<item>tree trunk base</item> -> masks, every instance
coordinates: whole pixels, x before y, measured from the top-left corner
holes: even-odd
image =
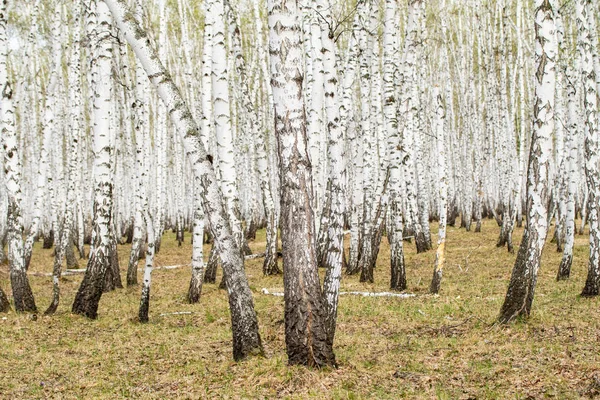
[[[199,302],[201,297],[202,285],[202,280],[196,274],[192,273],[192,274],[186,300],[191,304],[195,304]]]
[[[216,247],[213,245],[210,252],[205,274],[204,278],[204,282],[209,283],[216,283],[216,277],[217,269],[219,262],[219,257],[216,250]]]
[[[558,271],[556,280],[559,281],[565,280],[569,279],[571,270],[572,261],[572,257],[573,256],[569,255],[567,256],[563,256],[560,266]]]
[[[144,286],[142,290],[142,292],[139,310],[138,315],[139,322],[143,323],[147,323],[149,320],[148,314],[149,312],[149,301],[150,289],[148,286]]]
[[[92,254],[88,263],[86,273],[77,293],[72,308],[72,313],[82,315],[90,319],[96,319],[97,315],[98,305],[103,292],[107,265],[97,265],[103,261],[96,254]]]
[[[278,275],[282,273],[278,266],[277,259],[277,253],[273,254],[269,253],[271,252],[266,252],[263,264],[263,274],[266,276]]]
[[[418,254],[426,252],[430,249],[427,244],[427,241],[425,236],[423,232],[420,232],[415,235],[415,241],[417,252]]]
[[[442,270],[438,269],[436,269],[433,274],[432,280],[430,285],[429,292],[432,294],[438,294],[441,286],[442,276]]]
[[[13,298],[16,312],[31,312],[36,313],[38,312],[33,294],[25,271],[10,271],[10,277],[13,294]]]
[[[0,288],[0,313],[5,313],[9,311],[10,311],[10,303],[7,296],[5,292]]]

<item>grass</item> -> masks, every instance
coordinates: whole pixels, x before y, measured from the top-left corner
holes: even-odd
[[[412,299],[341,296],[335,348],[339,369],[313,370],[301,367],[288,367],[285,352],[282,298],[263,295],[260,290],[282,291],[281,277],[262,277],[262,258],[246,264],[267,356],[238,363],[232,362],[230,320],[225,290],[205,284],[200,305],[185,304],[190,268],[154,271],[149,324],[141,324],[136,321],[140,287],[124,289],[103,295],[96,322],[69,313],[81,276],[69,276],[62,280],[62,298],[57,314],[51,317],[9,314],[0,315],[0,398],[320,398],[343,399],[384,398],[490,399],[585,398],[600,393],[600,300],[579,298],[587,270],[587,237],[577,235],[572,278],[566,282],[554,281],[561,256],[549,242],[544,254],[531,318],[505,327],[493,325],[505,294],[515,256],[495,247],[498,228],[493,221],[486,221],[480,234],[449,227],[446,265],[440,296],[427,295],[435,252],[416,255],[413,244],[405,244],[409,291],[418,295]],[[389,282],[389,250],[384,237],[375,273],[376,284],[360,284],[357,276],[343,276],[342,290],[385,291]],[[173,234],[166,234],[156,265],[187,264],[192,254],[189,239],[178,249]],[[51,277],[30,277],[39,310],[45,310],[51,299]],[[36,246],[31,271],[52,271],[52,252]],[[264,246],[263,231],[250,246],[258,253]],[[122,271],[126,265],[129,246],[119,246]],[[0,268],[0,285],[8,290],[6,265]],[[193,311],[191,315],[159,316],[162,312]],[[514,240],[518,245],[523,230],[517,228]]]

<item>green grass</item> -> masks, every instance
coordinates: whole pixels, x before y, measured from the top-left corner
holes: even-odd
[[[98,320],[92,321],[70,314],[70,307],[82,276],[67,276],[62,282],[62,299],[56,316],[33,318],[13,312],[0,316],[0,398],[330,398],[334,399],[397,398],[455,399],[464,398],[556,398],[563,399],[587,397],[599,392],[594,383],[600,372],[600,300],[579,298],[587,270],[587,237],[577,236],[572,278],[566,282],[554,281],[561,256],[549,242],[544,253],[532,315],[528,320],[504,327],[493,325],[505,294],[515,256],[495,247],[498,226],[487,220],[480,235],[449,227],[446,266],[439,297],[427,294],[435,251],[417,255],[412,244],[405,244],[409,291],[418,297],[406,299],[341,296],[335,350],[340,365],[339,369],[313,370],[301,367],[288,367],[285,352],[282,298],[263,295],[259,290],[282,291],[282,277],[262,277],[262,258],[246,264],[267,356],[238,363],[232,362],[230,321],[226,293],[213,285],[205,285],[200,305],[185,304],[190,268],[154,271],[149,324],[136,322],[140,288],[129,288],[102,295]],[[389,250],[384,237],[375,273],[376,284],[360,284],[357,276],[343,276],[342,290],[387,290],[389,279]],[[192,253],[188,237],[180,249],[169,232],[156,259],[158,265],[188,264]],[[51,299],[51,278],[34,276],[30,277],[39,310],[45,310]],[[31,271],[52,272],[52,252],[36,246]],[[120,246],[120,263],[123,271],[128,257],[128,246]],[[264,232],[250,246],[257,252],[264,248]],[[8,290],[6,265],[0,268],[0,285]],[[162,312],[193,311],[192,315],[160,316]],[[519,243],[522,231],[516,229],[515,244]]]

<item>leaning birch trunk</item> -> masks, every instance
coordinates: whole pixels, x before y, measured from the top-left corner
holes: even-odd
[[[433,276],[430,287],[430,293],[437,294],[440,289],[445,258],[446,227],[447,205],[447,188],[446,157],[445,153],[446,151],[444,136],[444,107],[442,102],[442,98],[439,92],[439,88],[435,86],[433,95],[436,100],[437,106],[435,117],[435,132],[437,140],[438,166],[439,192],[439,220],[438,243],[434,265],[434,269]]]
[[[8,80],[7,61],[8,56],[7,39],[7,0],[1,0],[0,5],[0,86],[1,90],[0,117],[1,138],[4,151],[4,165],[6,189],[8,200],[8,250],[9,272],[13,295],[15,310],[19,312],[37,312],[34,297],[28,279],[23,256],[23,220],[21,208],[22,199],[21,184],[21,172],[22,168],[20,151],[15,129],[15,122],[14,107],[12,99],[13,92]]]
[[[335,364],[335,357],[327,335],[325,306],[320,286],[316,260],[314,214],[311,207],[312,187],[311,167],[307,146],[305,109],[302,94],[302,82],[304,77],[302,57],[300,14],[298,3],[270,0],[268,5],[269,37],[269,51],[271,55],[271,80],[275,109],[275,130],[279,155],[281,189],[281,230],[284,267],[285,330],[287,354],[289,363],[320,367]]]
[[[109,39],[110,35],[111,18],[110,13],[104,2],[100,1],[96,5],[96,11],[98,20],[96,41],[92,59],[92,70],[94,86],[93,142],[94,154],[94,223],[91,246],[86,272],[75,298],[72,308],[73,313],[82,315],[96,320],[99,301],[104,290],[105,278],[111,258],[112,190],[113,192],[111,158],[110,119],[112,88],[112,45]]]
[[[588,17],[593,19],[592,3],[586,0],[577,0],[576,5],[576,16],[578,32],[578,45],[581,61],[581,71],[583,84],[585,133],[585,170],[588,192],[588,218],[590,234],[590,250],[587,279],[581,295],[586,297],[597,296],[600,292],[600,230],[599,221],[600,181],[599,159],[600,155],[600,143],[597,114],[598,110],[598,95],[593,60],[593,55],[596,49],[596,36],[590,27]]]
[[[235,360],[240,360],[250,355],[263,354],[261,339],[258,330],[258,323],[248,282],[244,270],[244,260],[239,247],[232,234],[223,200],[212,164],[199,137],[199,129],[174,82],[158,58],[155,50],[150,47],[147,33],[138,25],[127,7],[125,0],[105,0],[125,38],[131,46],[165,105],[182,138],[186,153],[192,165],[195,177],[201,182],[203,207],[209,221],[211,231],[222,260],[229,298],[229,302],[232,321],[233,345],[233,355]]]
[[[535,29],[536,33],[535,58],[537,69],[535,77],[535,101],[533,117],[533,130],[531,140],[531,148],[527,180],[527,222],[504,302],[500,312],[499,322],[507,323],[521,316],[526,317],[530,315],[541,257],[548,231],[549,170],[552,154],[554,123],[555,69],[555,59],[557,52],[552,5],[546,0],[535,0]]]

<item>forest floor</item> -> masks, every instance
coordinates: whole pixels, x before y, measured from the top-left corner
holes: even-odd
[[[446,265],[439,297],[428,294],[435,251],[417,255],[413,244],[405,243],[408,292],[416,294],[414,298],[376,298],[341,296],[335,347],[339,368],[320,370],[288,366],[284,347],[283,298],[263,294],[260,290],[283,291],[282,277],[262,277],[262,259],[248,261],[246,265],[267,356],[236,363],[232,360],[230,321],[226,292],[209,283],[204,286],[201,303],[194,305],[184,303],[190,275],[189,268],[154,270],[149,324],[136,322],[140,287],[117,290],[102,296],[98,320],[90,321],[69,312],[82,275],[67,276],[62,282],[62,298],[57,314],[51,317],[9,314],[0,315],[0,398],[331,398],[335,399],[390,398],[491,399],[583,398],[600,396],[600,299],[579,298],[587,274],[588,236],[577,236],[571,280],[557,283],[555,277],[561,256],[553,243],[546,245],[531,318],[504,327],[493,324],[504,298],[515,255],[495,246],[499,230],[494,221],[485,221],[482,234],[449,227]],[[357,276],[343,276],[342,291],[387,291],[389,282],[389,248],[384,237],[375,273],[376,284],[360,284]],[[190,263],[191,251],[188,234],[182,247],[178,248],[172,233],[166,234],[155,264],[164,266]],[[52,285],[50,277],[30,276],[38,307],[43,311],[50,302]],[[52,251],[36,247],[31,272],[52,272]],[[250,248],[259,253],[264,247],[264,232],[260,232]],[[121,269],[126,269],[129,245],[119,246]],[[8,290],[7,266],[0,266],[0,285]],[[523,230],[516,228],[514,241],[518,245]],[[160,315],[175,312],[192,312],[186,315]]]

